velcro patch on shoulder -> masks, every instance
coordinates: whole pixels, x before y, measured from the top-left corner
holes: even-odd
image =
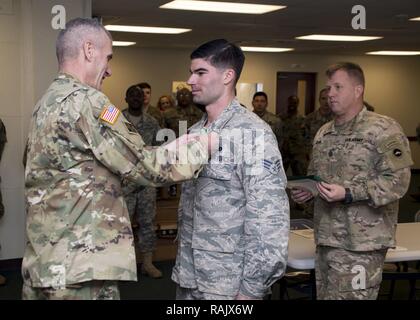
[[[395,135],[387,138],[378,145],[378,151],[383,154],[386,159],[387,159],[391,169],[396,170],[403,168],[410,167],[413,163],[410,153],[409,147],[404,144],[402,140],[401,136]]]
[[[113,105],[108,105],[110,106],[105,106],[102,111],[100,117],[100,119],[112,125],[115,123],[119,116],[121,112],[120,110]]]

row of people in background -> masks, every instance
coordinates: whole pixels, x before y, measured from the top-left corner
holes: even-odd
[[[281,151],[284,169],[286,172],[290,166],[293,174],[294,175],[305,175],[312,147],[312,142],[315,135],[321,126],[333,119],[332,113],[328,103],[328,93],[327,89],[322,89],[319,95],[319,108],[305,117],[298,114],[299,99],[295,95],[288,97],[287,112],[285,116],[279,116],[267,111],[268,103],[267,93],[263,92],[258,92],[254,94],[252,102],[254,112],[262,119],[269,124],[277,139],[279,148]]]

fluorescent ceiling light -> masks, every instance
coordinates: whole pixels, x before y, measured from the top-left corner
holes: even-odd
[[[291,48],[285,48],[267,47],[248,47],[244,46],[240,48],[244,51],[253,52],[283,52],[292,51],[295,49]]]
[[[310,40],[331,41],[363,41],[374,40],[383,38],[384,37],[368,36],[356,36],[336,35],[330,35],[314,34],[312,35],[311,35],[296,37],[296,39],[306,40]]]
[[[254,14],[262,14],[286,8],[286,6],[274,5],[253,4],[249,3],[245,3],[210,1],[179,0],[177,0],[164,4],[158,8],[169,9],[187,10],[198,11],[221,12],[233,13]]]
[[[420,17],[414,17],[416,18],[411,18],[410,21],[420,21]]]
[[[136,44],[136,42],[122,41],[113,41],[112,44],[112,46],[130,46]]]
[[[390,55],[403,56],[420,55],[420,51],[371,51],[373,52],[368,52],[365,54],[374,55]]]
[[[177,34],[191,31],[191,29],[173,28],[156,27],[134,26],[112,25],[108,25],[104,27],[110,31],[128,32],[143,33],[150,33],[171,34]]]

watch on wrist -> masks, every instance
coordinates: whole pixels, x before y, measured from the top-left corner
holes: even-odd
[[[345,197],[343,201],[344,204],[348,204],[352,203],[353,199],[351,192],[349,188],[345,188]]]

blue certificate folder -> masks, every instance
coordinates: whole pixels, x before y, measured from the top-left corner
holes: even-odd
[[[324,180],[319,177],[315,175],[310,175],[308,176],[296,176],[288,177],[287,188],[290,189],[302,189],[306,190],[310,192],[315,196],[319,193],[316,187],[316,183],[321,182],[325,182]]]

